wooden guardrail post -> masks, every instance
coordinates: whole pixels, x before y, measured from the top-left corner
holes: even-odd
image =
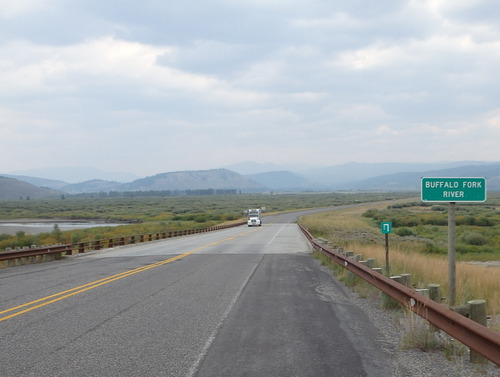
[[[438,303],[441,303],[441,296],[440,285],[438,284],[427,284],[427,288],[429,289],[429,298]]]
[[[470,314],[470,319],[486,327],[487,326],[486,307],[486,300],[472,300],[467,302],[469,306]],[[470,359],[471,363],[479,364],[483,364],[487,363],[487,359],[475,351],[471,349],[470,352]]]
[[[404,285],[408,287],[411,287],[412,285],[412,275],[407,273],[403,273],[405,274],[401,274],[401,283]]]
[[[441,303],[441,296],[440,285],[438,284],[427,284],[427,288],[429,293],[429,298],[434,301],[434,302]],[[431,323],[429,327],[432,332],[436,332],[440,329],[432,324]]]
[[[418,288],[414,290],[416,291],[416,292],[426,297],[429,297],[429,289],[425,288]]]
[[[382,292],[382,304],[383,308],[390,309],[392,309],[400,307],[400,303],[386,293]],[[396,276],[391,276],[390,279],[394,281],[402,284],[402,277],[399,275],[394,275]]]

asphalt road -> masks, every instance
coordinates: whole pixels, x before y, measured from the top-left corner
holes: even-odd
[[[282,215],[265,219],[264,226],[256,228],[242,227],[96,252],[49,263],[16,267],[0,271],[0,376],[97,376],[197,376],[387,376],[391,374],[391,355],[364,313],[344,295],[342,287],[310,256],[310,247],[294,222],[294,215]]]

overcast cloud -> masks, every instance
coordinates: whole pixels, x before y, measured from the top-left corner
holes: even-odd
[[[280,0],[129,0],[0,0],[0,173],[54,166],[92,166],[107,170],[125,171],[143,176],[170,171],[209,169],[249,160],[279,164],[302,163],[326,166],[349,162],[425,162],[467,160],[499,161],[500,132],[500,3],[495,0],[382,0],[378,1]]]

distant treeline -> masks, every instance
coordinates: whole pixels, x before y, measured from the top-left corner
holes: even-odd
[[[241,194],[241,190],[235,189],[198,189],[196,190],[164,190],[156,191],[152,190],[148,191],[116,191],[92,193],[73,194],[72,197],[84,197],[88,198],[99,197],[164,197],[189,196],[213,196],[234,195]]]

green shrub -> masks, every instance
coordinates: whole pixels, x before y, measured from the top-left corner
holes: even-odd
[[[447,250],[443,248],[437,246],[435,243],[431,242],[426,242],[424,250],[426,253],[433,254],[446,254],[447,252]]]
[[[433,205],[431,208],[432,211],[436,211],[443,212],[447,210],[447,208],[443,206],[437,205]]]
[[[377,219],[380,213],[380,211],[375,209],[369,209],[363,213],[362,216],[365,217],[370,218]]]
[[[495,253],[495,249],[494,248],[487,245],[480,246],[474,245],[459,244],[457,245],[456,246],[456,252],[459,254],[476,254],[480,253],[489,254]]]
[[[461,240],[466,244],[470,245],[474,245],[478,246],[485,245],[489,242],[488,241],[486,237],[480,233],[476,232],[466,232],[461,236]]]
[[[396,234],[401,237],[410,236],[415,236],[416,234],[410,229],[406,227],[402,227],[404,228],[400,228],[395,231]]]

